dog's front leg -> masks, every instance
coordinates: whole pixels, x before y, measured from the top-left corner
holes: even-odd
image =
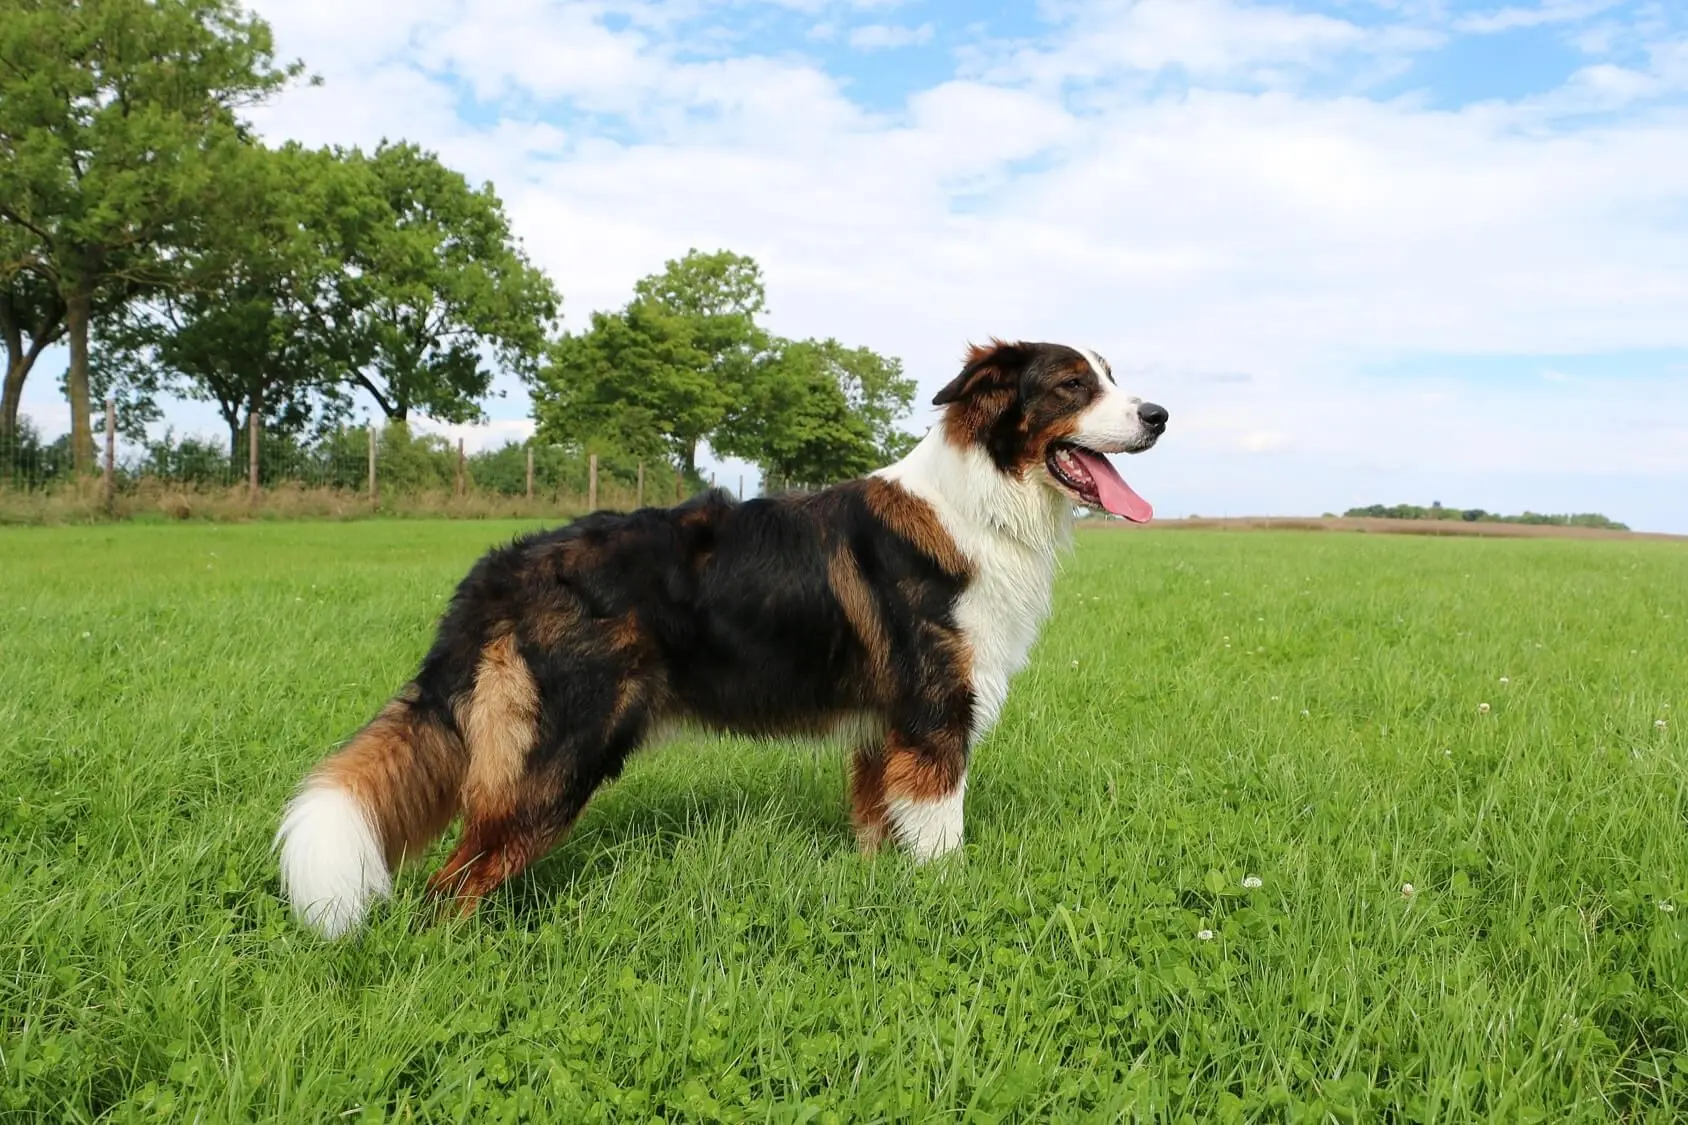
[[[963,840],[963,810],[968,760],[968,729],[966,721],[971,709],[965,691],[957,691],[954,699],[929,698],[902,713],[887,734],[883,749],[882,786],[885,821],[891,835],[921,863],[958,849]]]

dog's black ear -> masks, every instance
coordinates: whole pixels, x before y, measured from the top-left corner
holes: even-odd
[[[1005,342],[993,337],[989,346],[971,345],[967,353],[962,371],[934,396],[932,405],[944,406],[961,398],[972,391],[982,382],[1003,382],[1017,379],[1028,360],[1026,349],[1022,344]]]

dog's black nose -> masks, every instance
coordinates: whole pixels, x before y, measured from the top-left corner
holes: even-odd
[[[1139,416],[1145,424],[1157,429],[1164,429],[1169,418],[1169,412],[1162,406],[1154,403],[1144,402],[1138,408]]]

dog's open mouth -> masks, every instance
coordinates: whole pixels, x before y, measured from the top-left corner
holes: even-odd
[[[1153,517],[1152,507],[1127,484],[1104,455],[1064,441],[1051,446],[1046,462],[1052,477],[1083,503],[1100,507],[1111,513],[1138,523],[1146,523]]]

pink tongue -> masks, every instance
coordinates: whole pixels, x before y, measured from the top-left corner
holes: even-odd
[[[1111,513],[1139,523],[1149,522],[1153,514],[1151,505],[1137,494],[1121,477],[1105,456],[1074,447],[1073,452],[1090,473],[1095,483],[1102,506]]]

